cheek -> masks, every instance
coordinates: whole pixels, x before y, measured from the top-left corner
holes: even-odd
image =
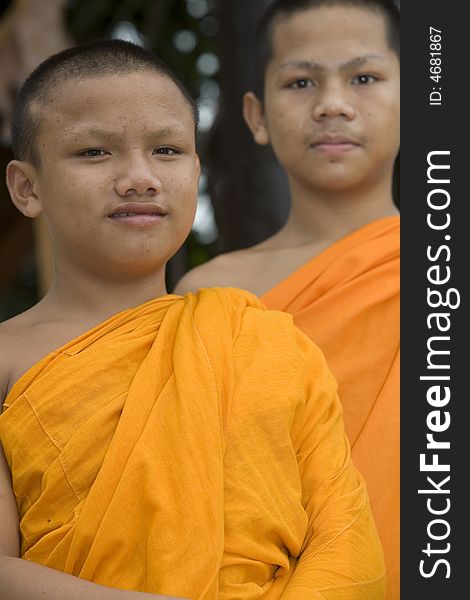
[[[375,110],[367,110],[365,113],[366,138],[368,134],[368,130],[376,145],[385,147],[396,143],[396,140],[400,138],[400,108],[394,103],[385,103]]]
[[[109,184],[109,178],[102,168],[77,173],[76,170],[62,168],[56,172],[47,174],[45,178],[46,184],[41,191],[44,197],[45,202],[54,203],[54,210],[61,210],[62,208],[79,212],[85,207],[96,206],[97,199],[103,198],[103,191]]]
[[[391,132],[399,130],[400,126],[400,99],[399,95],[395,93],[391,93],[388,97],[382,98],[382,102],[378,106],[377,110],[378,118],[383,121],[385,127]]]
[[[291,105],[284,110],[280,109],[273,110],[267,120],[267,125],[270,143],[272,144],[276,152],[282,153],[284,149],[289,149],[298,148],[305,136],[306,132],[306,121],[303,110],[294,110]]]
[[[390,110],[386,113],[388,118],[384,124],[384,137],[389,140],[389,144],[399,144],[400,136],[400,111],[393,108],[395,107],[390,107]]]
[[[168,198],[172,205],[173,211],[178,213],[179,217],[185,220],[192,217],[196,207],[198,192],[198,182],[197,171],[193,168],[188,168],[183,171],[181,170],[170,175],[167,180],[169,194]]]
[[[189,172],[185,173],[181,173],[172,177],[170,184],[175,194],[190,202],[197,196],[198,184],[197,180],[193,172]]]

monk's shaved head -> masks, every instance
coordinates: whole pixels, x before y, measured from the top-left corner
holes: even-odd
[[[260,99],[264,99],[264,80],[267,66],[273,55],[273,34],[276,24],[297,13],[317,8],[333,6],[350,6],[362,8],[381,14],[385,18],[387,41],[390,48],[400,57],[400,12],[393,0],[272,0],[262,17],[257,27],[255,38],[251,68],[252,88]]]
[[[120,40],[102,40],[67,49],[50,57],[39,65],[27,78],[19,91],[13,111],[11,130],[12,145],[15,158],[32,163],[36,167],[40,167],[40,157],[36,142],[41,126],[42,109],[52,101],[58,87],[65,81],[73,79],[77,80],[115,74],[126,74],[149,71],[167,77],[175,83],[191,110],[196,124],[198,120],[197,108],[190,94],[168,66],[146,50],[132,43]]]

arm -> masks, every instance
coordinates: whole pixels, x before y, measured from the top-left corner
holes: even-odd
[[[319,349],[293,325],[289,315],[274,311],[263,311],[247,308],[235,337],[233,383],[224,390],[224,398],[231,398],[227,445],[225,455],[225,542],[232,554],[226,559],[222,574],[224,582],[253,580],[262,587],[273,574],[271,597],[286,600],[383,600],[385,582],[382,552],[370,511],[364,483],[351,464],[349,446],[344,433],[340,403],[336,393],[336,384]]]
[[[336,384],[320,352],[314,348],[309,350],[310,341],[305,338],[299,340],[306,352],[308,366],[305,387],[306,402],[304,411],[298,415],[294,423],[292,433],[296,449],[303,496],[302,500],[308,517],[308,530],[297,566],[282,596],[283,600],[381,600],[384,594],[385,580],[382,551],[370,509],[364,482],[351,463],[349,445],[344,433],[341,405],[336,394]]]
[[[163,600],[171,600],[168,596],[120,590],[99,585],[90,582],[32,562],[18,558],[20,551],[20,543],[17,508],[12,488],[10,475],[3,451],[0,444],[0,600],[84,600],[142,600],[146,599]]]

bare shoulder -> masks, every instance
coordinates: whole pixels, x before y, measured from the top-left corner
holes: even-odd
[[[36,358],[41,356],[42,351],[41,342],[36,339],[35,330],[38,320],[37,312],[35,307],[32,308],[10,319],[0,323],[0,413],[4,400],[16,379],[25,371],[34,364]]]
[[[185,274],[176,287],[175,293],[183,294],[207,287],[234,287],[250,291],[260,297],[293,272],[323,248],[308,244],[303,247],[285,245],[277,233],[270,238],[249,248],[222,254]]]
[[[239,275],[241,266],[251,257],[250,249],[231,252],[220,255],[200,266],[194,268],[184,275],[175,288],[175,293],[183,295],[188,292],[194,292],[201,288],[214,287],[240,287],[248,289],[243,280]]]
[[[15,332],[18,317],[14,317],[13,319],[0,323],[0,346],[1,350],[0,355],[0,413],[3,406],[3,402],[7,394],[10,384],[10,378],[13,364],[18,353],[18,336]]]

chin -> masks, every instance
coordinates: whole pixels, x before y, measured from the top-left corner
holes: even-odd
[[[149,253],[143,255],[141,251],[137,252],[130,251],[122,255],[110,257],[108,263],[108,268],[110,272],[114,272],[118,277],[133,279],[147,276],[157,272],[164,268],[168,259],[167,255],[158,254],[153,256]]]
[[[344,192],[351,191],[355,188],[359,188],[365,184],[364,180],[353,177],[347,177],[335,174],[329,176],[315,179],[309,178],[305,183],[308,188],[316,190],[325,193]]]

